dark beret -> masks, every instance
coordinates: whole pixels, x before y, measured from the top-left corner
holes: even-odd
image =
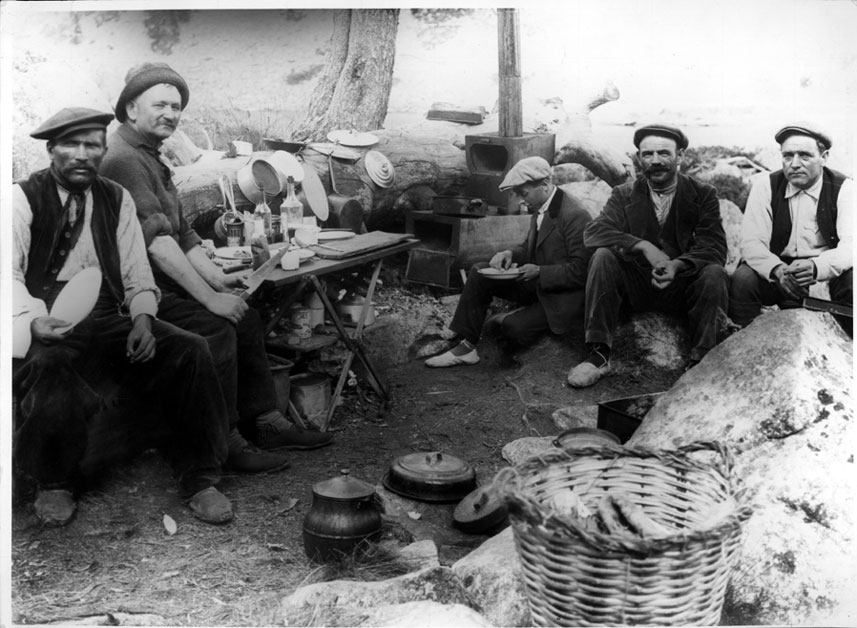
[[[811,125],[802,123],[786,125],[775,134],[775,139],[777,143],[782,144],[789,136],[796,135],[803,135],[814,139],[823,145],[828,151],[832,146],[832,140],[828,134],[818,129],[815,125]]]
[[[668,125],[658,124],[650,124],[642,127],[636,130],[633,137],[633,143],[638,149],[643,138],[652,135],[673,139],[676,143],[679,149],[686,149],[689,144],[688,138],[680,129]]]
[[[76,131],[92,129],[106,130],[107,126],[114,118],[113,114],[82,107],[74,107],[63,109],[44,122],[29,135],[35,139],[52,140]]]
[[[166,83],[175,86],[180,93],[182,111],[186,108],[189,98],[189,89],[183,78],[169,66],[164,63],[153,63],[147,62],[130,69],[125,78],[125,85],[120,95],[115,108],[116,117],[119,122],[125,122],[127,117],[126,110],[126,103],[153,86]]]

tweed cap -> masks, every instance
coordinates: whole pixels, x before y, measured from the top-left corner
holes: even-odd
[[[96,129],[105,130],[114,117],[113,113],[107,113],[83,107],[72,107],[63,109],[49,118],[29,135],[35,139],[48,140],[57,139],[70,133],[82,130]]]
[[[499,186],[499,190],[503,191],[517,187],[525,183],[542,180],[551,177],[551,166],[544,158],[536,156],[521,159],[510,169]]]
[[[154,63],[146,62],[130,69],[125,78],[125,85],[118,99],[115,110],[117,120],[124,123],[127,117],[126,103],[153,86],[165,83],[175,86],[180,93],[182,111],[186,108],[189,98],[189,89],[183,78],[168,65],[164,63]]]
[[[775,134],[775,141],[781,145],[789,136],[796,135],[801,135],[809,137],[819,142],[829,150],[832,146],[832,141],[829,134],[819,129],[816,125],[808,123],[795,123],[784,127]]]
[[[679,149],[686,149],[689,144],[687,136],[679,129],[672,126],[661,124],[651,124],[639,128],[635,132],[633,138],[633,143],[638,149],[642,140],[646,137],[652,135],[673,139],[676,143]]]

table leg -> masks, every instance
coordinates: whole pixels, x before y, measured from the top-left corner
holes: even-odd
[[[275,313],[267,324],[265,330],[265,335],[266,337],[273,331],[280,320],[288,309],[298,298],[304,290],[308,282],[305,277],[300,279],[300,281],[290,296],[282,301]]]

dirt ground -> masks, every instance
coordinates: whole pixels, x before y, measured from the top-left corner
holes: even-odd
[[[13,622],[23,624],[78,621],[89,616],[105,624],[165,622],[170,625],[278,625],[278,602],[300,585],[340,577],[361,577],[358,572],[343,573],[342,566],[324,567],[310,562],[304,554],[301,533],[303,519],[311,504],[313,485],[348,468],[352,476],[378,485],[393,458],[416,451],[442,451],[462,457],[476,467],[479,483],[487,483],[505,464],[500,448],[519,437],[557,434],[550,414],[559,407],[574,406],[587,410],[601,400],[667,389],[680,373],[643,373],[638,369],[623,369],[588,390],[572,390],[563,385],[568,368],[582,358],[582,337],[573,337],[544,341],[520,356],[522,367],[502,370],[486,345],[480,365],[429,371],[418,358],[385,371],[393,399],[386,410],[371,393],[362,398],[351,388],[331,423],[337,443],[323,450],[292,453],[290,469],[266,475],[225,475],[219,488],[232,500],[236,514],[234,522],[218,527],[198,522],[180,502],[167,464],[154,450],[109,471],[81,497],[76,517],[66,528],[42,528],[28,502],[13,505],[12,559]],[[388,285],[378,295],[378,303],[397,303],[396,307],[424,307],[446,293]],[[453,547],[438,539],[441,563],[451,564],[486,537],[475,537]],[[421,510],[436,521],[452,526],[452,507],[424,504]],[[166,514],[175,521],[178,530],[170,536],[163,521]]]

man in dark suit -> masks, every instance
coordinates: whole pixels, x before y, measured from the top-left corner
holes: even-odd
[[[692,347],[688,369],[700,361],[717,342],[718,327],[725,324],[728,305],[728,277],[724,268],[727,248],[715,188],[679,173],[679,165],[689,141],[681,130],[667,125],[648,125],[637,130],[633,137],[644,174],[635,180],[616,187],[601,214],[587,226],[584,238],[586,246],[596,248],[589,267],[586,290],[586,341],[590,355],[569,373],[568,382],[573,387],[591,386],[610,371],[610,355],[614,333],[622,305],[636,312],[655,310],[687,314],[692,338]]]
[[[498,318],[501,343],[505,362],[512,362],[515,351],[536,341],[540,335],[548,331],[558,334],[566,333],[582,322],[586,273],[590,252],[583,245],[583,232],[592,217],[581,204],[552,183],[550,163],[540,157],[527,157],[515,164],[499,186],[502,191],[508,190],[526,206],[532,215],[527,238],[513,250],[497,252],[488,264],[480,263],[471,268],[450,328],[462,338],[461,343],[445,353],[426,360],[426,366],[436,367],[477,364],[480,359],[476,349],[490,304],[494,296],[520,303],[522,307]]]

